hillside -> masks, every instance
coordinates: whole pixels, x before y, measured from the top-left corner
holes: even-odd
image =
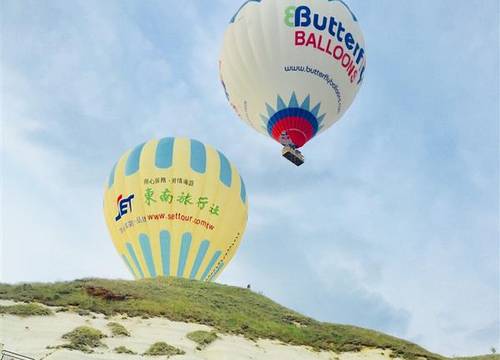
[[[417,345],[382,333],[353,326],[332,324],[319,322],[284,307],[263,296],[246,289],[211,283],[206,283],[173,278],[160,278],[140,281],[123,281],[95,279],[89,279],[49,284],[30,284],[12,285],[0,284],[0,299],[26,303],[37,303],[52,307],[47,309],[37,306],[26,307],[0,306],[0,312],[18,316],[43,315],[58,312],[74,312],[81,315],[101,314],[108,318],[113,316],[122,319],[138,318],[142,319],[155,318],[165,318],[171,321],[200,324],[210,327],[215,333],[240,336],[249,340],[268,339],[295,346],[306,346],[315,351],[323,351],[339,353],[375,349],[390,350],[390,356],[411,360],[422,358],[433,360],[442,360],[446,357],[431,353]],[[499,360],[500,356],[489,356],[483,360]]]

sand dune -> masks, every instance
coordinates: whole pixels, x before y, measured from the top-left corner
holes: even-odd
[[[163,341],[185,351],[185,355],[175,355],[171,359],[188,360],[277,360],[281,359],[292,360],[382,360],[395,359],[390,357],[390,351],[378,349],[366,349],[360,352],[338,354],[331,352],[315,352],[305,347],[291,346],[268,340],[251,341],[239,336],[222,335],[215,341],[202,350],[196,350],[197,344],[186,337],[188,333],[197,330],[211,331],[211,327],[196,324],[170,321],[163,318],[153,318],[149,319],[113,317],[107,319],[101,314],[92,314],[83,316],[69,312],[56,312],[54,308],[55,316],[41,316],[23,318],[6,314],[0,317],[0,342],[4,349],[37,359],[59,360],[100,359],[104,360],[150,358],[166,359],[166,356],[151,357],[113,353],[113,349],[119,346],[125,346],[139,354],[144,353],[150,345],[158,341]],[[47,346],[56,346],[65,343],[61,336],[75,328],[84,325],[98,329],[109,336],[102,341],[107,347],[98,348],[91,354],[63,349],[47,349]],[[111,321],[115,321],[125,326],[131,333],[131,337],[112,337],[107,324]],[[1,306],[15,303],[8,301],[0,301]]]

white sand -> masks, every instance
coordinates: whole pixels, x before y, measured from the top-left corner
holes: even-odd
[[[100,314],[93,314],[89,316],[81,316],[75,313],[61,312],[49,317],[34,317],[22,318],[8,315],[0,316],[0,348],[18,353],[35,359],[64,360],[93,359],[111,360],[148,359],[166,359],[166,356],[154,357],[143,357],[139,355],[117,354],[113,352],[114,348],[122,345],[140,354],[144,353],[152,343],[162,341],[186,351],[186,355],[178,355],[170,358],[181,360],[281,360],[395,360],[390,358],[390,352],[379,349],[367,349],[361,352],[336,354],[332,352],[315,352],[305,347],[291,346],[268,340],[261,340],[254,342],[238,336],[219,335],[219,338],[202,350],[196,350],[197,344],[186,338],[187,333],[197,330],[213,330],[209,327],[203,325],[179,322],[175,322],[160,318],[146,319],[132,318],[122,319],[119,315],[107,320]],[[65,343],[61,336],[79,326],[90,326],[99,330],[111,337],[102,340],[108,347],[95,349],[95,353],[90,354],[62,349],[47,349],[46,346],[55,346]],[[113,338],[106,324],[111,321],[119,322],[128,329],[132,337],[119,337]],[[14,302],[0,301],[0,305],[8,305]],[[97,318],[92,320],[92,315]]]

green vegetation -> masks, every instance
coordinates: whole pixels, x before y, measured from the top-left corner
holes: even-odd
[[[18,316],[22,317],[37,316],[48,316],[53,315],[53,311],[49,309],[38,304],[20,304],[5,306],[0,306],[0,314],[6,314]]]
[[[111,331],[112,335],[115,337],[121,337],[119,336],[129,337],[130,335],[129,331],[122,325],[118,323],[114,322],[111,322],[107,324],[107,325]]]
[[[0,299],[7,299],[25,302],[37,302],[47,305],[62,307],[72,306],[76,308],[110,316],[149,317],[165,317],[171,320],[197,323],[211,326],[219,333],[240,335],[253,340],[260,338],[277,340],[288,344],[308,346],[316,350],[329,350],[339,352],[360,350],[364,348],[380,348],[390,350],[397,356],[410,360],[415,360],[421,357],[431,360],[444,360],[444,357],[431,353],[412,343],[381,333],[353,326],[332,324],[319,322],[288,309],[259,294],[246,289],[216,284],[173,278],[159,278],[136,281],[117,281],[94,279],[89,279],[50,284],[0,285]]]
[[[478,356],[464,357],[455,357],[452,359],[457,360],[500,360],[500,354],[491,354],[487,355]]]
[[[142,355],[151,356],[165,356],[182,355],[186,352],[182,350],[168,344],[164,342],[157,342],[150,346],[150,348]]]
[[[218,338],[217,334],[215,332],[211,331],[209,332],[200,330],[198,331],[191,332],[187,334],[187,338],[197,343],[198,344],[197,349],[200,350],[202,349],[214,341]]]
[[[124,346],[119,346],[114,349],[114,352],[120,354],[133,354],[133,355],[137,354],[137,353],[129,349]]]
[[[107,337],[102,332],[96,329],[90,327],[82,326],[76,328],[70,332],[62,336],[62,338],[69,341],[69,344],[65,344],[60,346],[62,348],[81,351],[87,353],[92,353],[94,348],[107,346],[101,342],[101,339]]]

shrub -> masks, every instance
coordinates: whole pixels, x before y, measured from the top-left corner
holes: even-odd
[[[112,335],[112,336],[117,337],[121,336],[128,337],[130,336],[130,334],[128,330],[122,325],[118,323],[114,322],[111,322],[106,325],[110,328]]]
[[[34,304],[20,304],[5,306],[0,306],[0,314],[8,314],[22,317],[37,316],[48,316],[53,315],[53,311],[49,309],[38,304],[32,303]]]
[[[62,338],[69,341],[69,344],[60,345],[62,346],[60,347],[72,350],[76,350],[88,353],[92,353],[94,348],[106,346],[100,341],[107,336],[100,331],[90,327],[82,326],[76,328],[70,332],[63,335]]]
[[[182,350],[175,347],[164,342],[157,342],[150,346],[150,348],[142,355],[151,356],[165,356],[182,355],[186,352]]]
[[[114,349],[115,353],[122,354],[137,354],[137,353],[129,349],[124,346],[119,346]]]
[[[198,344],[197,349],[200,350],[208,345],[214,341],[218,338],[217,334],[215,332],[211,331],[209,332],[200,330],[198,331],[191,332],[187,334],[187,338],[197,343]]]

